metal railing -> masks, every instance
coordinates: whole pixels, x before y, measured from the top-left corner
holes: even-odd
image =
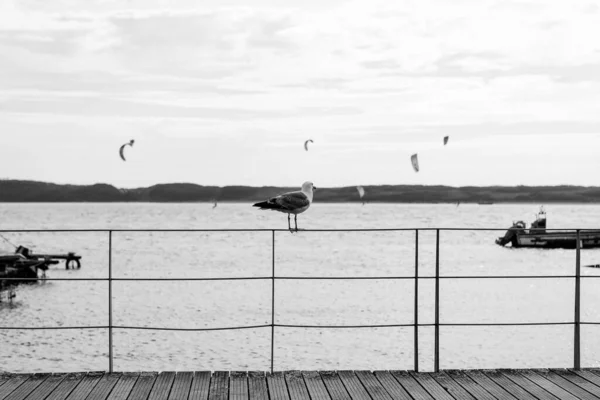
[[[6,281],[108,281],[108,326],[57,326],[35,327],[9,327],[1,326],[0,330],[47,330],[70,329],[108,329],[108,354],[109,372],[113,373],[113,329],[129,329],[167,331],[215,331],[270,328],[271,332],[270,372],[274,371],[274,358],[275,328],[315,328],[328,329],[345,328],[349,329],[370,328],[414,327],[414,371],[419,373],[419,327],[434,327],[434,371],[440,372],[440,326],[532,326],[555,325],[574,325],[573,368],[578,371],[581,367],[581,324],[600,325],[600,322],[581,322],[581,245],[580,232],[591,229],[546,229],[546,231],[576,231],[575,264],[575,275],[502,275],[440,276],[440,231],[505,231],[507,228],[385,228],[383,229],[312,229],[299,231],[304,233],[313,232],[393,232],[397,231],[414,232],[415,254],[414,276],[388,276],[368,277],[364,276],[334,277],[288,277],[276,276],[275,249],[276,232],[290,232],[285,229],[81,229],[41,230],[0,230],[0,233],[40,233],[103,232],[108,234],[108,278],[0,278]],[[117,281],[231,281],[234,280],[271,280],[271,324],[210,328],[178,328],[135,326],[119,326],[113,324],[113,299],[112,282]],[[271,275],[264,277],[224,277],[200,278],[113,278],[112,252],[113,248],[113,236],[114,232],[179,232],[183,233],[202,232],[271,232]],[[402,324],[338,325],[333,326],[284,324],[275,323],[275,289],[277,280],[409,280],[414,279],[414,322]],[[480,323],[440,323],[440,280],[445,279],[546,279],[548,278],[570,278],[575,280],[574,319],[570,322]],[[435,248],[435,276],[419,276],[419,231],[436,231]],[[419,323],[419,280],[435,280],[435,322],[431,324]],[[590,275],[583,278],[600,278],[600,275]]]

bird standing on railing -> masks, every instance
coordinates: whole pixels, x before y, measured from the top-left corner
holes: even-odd
[[[312,182],[307,181],[302,185],[302,189],[299,191],[285,193],[271,198],[265,201],[253,204],[254,207],[260,207],[261,210],[272,210],[282,212],[288,214],[288,229],[292,232],[290,221],[290,214],[294,214],[295,227],[295,231],[298,232],[297,221],[297,214],[304,212],[310,207],[313,199],[313,191],[316,190]]]

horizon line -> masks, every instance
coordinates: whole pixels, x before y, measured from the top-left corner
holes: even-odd
[[[130,188],[119,187],[113,184],[105,182],[85,183],[61,183],[53,181],[49,181],[29,179],[0,178],[0,182],[29,182],[51,184],[58,185],[81,186],[108,185],[120,190],[132,190],[161,185],[176,185],[180,184],[193,185],[204,187],[215,187],[219,188],[232,187],[248,187],[255,188],[274,187],[276,188],[299,187],[299,185],[269,185],[257,186],[241,184],[231,184],[222,186],[210,184],[202,184],[193,182],[177,181],[155,183],[144,186],[138,186]],[[434,187],[439,186],[459,189],[471,187],[486,188],[503,187],[507,188],[528,187],[569,187],[592,188],[600,188],[600,186],[587,185],[575,185],[566,183],[551,185],[529,185],[525,184],[505,185],[490,185],[486,186],[478,185],[469,185],[457,186],[442,184],[392,184],[386,183],[384,184],[362,184],[338,186],[330,186],[320,187],[316,184],[317,190],[329,189],[355,188],[360,186],[365,187],[399,186],[424,187]]]

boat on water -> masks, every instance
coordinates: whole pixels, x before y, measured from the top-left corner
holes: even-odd
[[[18,246],[13,254],[0,254],[0,304],[2,301],[3,293],[7,293],[8,300],[11,301],[16,295],[14,289],[18,284],[27,283],[35,283],[41,278],[45,278],[50,265],[58,264],[60,260],[65,260],[66,269],[75,268],[79,269],[81,266],[80,259],[82,258],[74,253],[60,254],[34,254],[27,248],[23,246]]]
[[[21,254],[11,254],[7,255],[0,255],[0,280],[7,278],[15,278],[26,279],[22,281],[15,280],[7,281],[11,284],[30,282],[35,282],[28,279],[37,279],[39,271],[45,272],[48,268],[49,263],[44,260],[33,260],[27,258]]]
[[[513,248],[553,248],[574,249],[577,245],[577,234],[576,230],[554,231],[546,231],[546,212],[542,206],[536,216],[536,220],[532,223],[529,229],[526,228],[526,223],[522,221],[513,222],[512,227],[508,229],[505,235],[496,239],[495,243],[501,246],[505,246],[510,243]],[[600,229],[598,230],[580,230],[579,234],[580,244],[580,248],[600,248]]]

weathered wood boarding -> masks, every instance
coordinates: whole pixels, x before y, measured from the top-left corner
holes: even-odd
[[[600,369],[569,370],[568,369],[536,370],[484,370],[428,372],[387,371],[290,371],[273,373],[225,371],[115,373],[111,374],[101,372],[57,374],[0,374],[0,400],[231,400],[391,400],[484,400],[600,400]]]

